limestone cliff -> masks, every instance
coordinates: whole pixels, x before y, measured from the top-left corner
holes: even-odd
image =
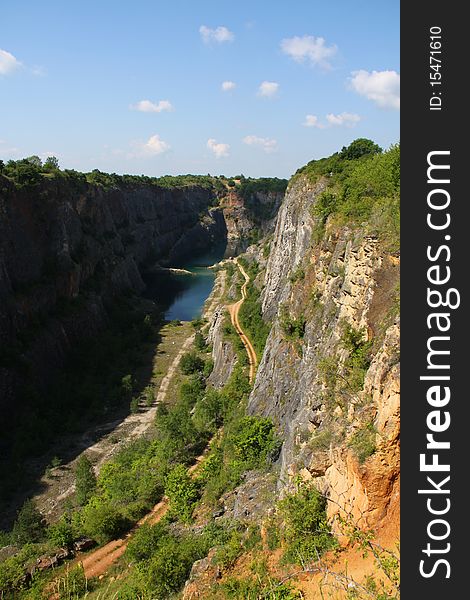
[[[45,384],[63,361],[68,351],[82,338],[93,335],[107,323],[106,304],[125,290],[140,291],[145,287],[141,277],[142,268],[155,262],[176,264],[191,252],[203,249],[226,238],[226,224],[221,210],[212,207],[216,199],[212,190],[196,186],[167,189],[153,185],[137,184],[106,188],[84,182],[79,185],[60,179],[45,180],[34,187],[17,188],[6,178],[0,176],[0,335],[2,349],[0,403],[2,407],[13,402],[15,395],[15,379],[21,376],[21,368],[26,364],[31,369],[30,376],[40,384]]]
[[[272,417],[283,439],[278,486],[281,490],[289,487],[297,476],[311,480],[337,504],[329,503],[331,517],[340,505],[358,519],[365,518],[369,526],[387,526],[387,517],[397,511],[399,463],[399,324],[397,314],[398,258],[384,251],[377,238],[370,234],[366,226],[340,226],[327,222],[323,231],[312,213],[312,207],[328,183],[326,177],[314,184],[301,175],[291,182],[280,210],[265,274],[262,307],[265,318],[273,322],[249,402],[248,412]],[[367,350],[368,360],[358,367],[351,361],[352,349],[347,336],[355,336],[355,348]],[[297,323],[299,335],[291,334]]]

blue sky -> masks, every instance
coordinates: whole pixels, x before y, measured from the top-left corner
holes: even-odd
[[[55,154],[64,168],[154,175],[190,173],[288,177],[307,161],[330,154],[358,137],[369,137],[385,148],[399,140],[399,0],[338,0],[244,1],[236,2],[199,0],[113,2],[106,0],[56,1],[4,3],[0,25],[0,159]]]

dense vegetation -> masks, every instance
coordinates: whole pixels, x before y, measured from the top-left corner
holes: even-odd
[[[391,252],[399,249],[399,227],[400,209],[399,205],[400,185],[400,148],[397,144],[384,152],[370,140],[358,139],[342,151],[324,159],[312,161],[297,171],[297,174],[304,174],[314,181],[326,176],[330,181],[327,189],[319,197],[313,208],[313,214],[317,218],[319,226],[316,233],[318,238],[322,235],[324,225],[329,218],[334,219],[340,224],[345,222],[368,223],[367,227],[371,233],[376,234]]]
[[[160,323],[158,314],[149,315],[134,307],[135,301],[132,297],[123,297],[109,308],[109,328],[93,338],[83,342],[72,350],[66,364],[46,393],[39,391],[28,376],[27,363],[22,366],[25,375],[17,404],[23,408],[10,418],[9,427],[2,432],[1,447],[3,456],[0,465],[1,494],[0,501],[8,497],[12,490],[18,489],[30,474],[20,467],[27,457],[36,456],[47,451],[52,440],[59,442],[61,436],[80,433],[107,414],[127,414],[132,400],[140,394],[134,375],[144,363],[144,357],[157,342]],[[62,308],[68,311],[69,318],[73,318],[77,308],[73,301]],[[34,335],[34,325],[30,331],[24,332],[20,343],[27,343],[26,335]]]

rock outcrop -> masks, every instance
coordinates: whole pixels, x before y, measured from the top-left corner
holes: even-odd
[[[139,292],[145,287],[140,273],[148,264],[177,264],[188,255],[225,240],[227,232],[222,210],[211,207],[215,202],[214,191],[195,186],[168,189],[146,184],[107,188],[85,182],[76,186],[64,179],[46,180],[33,188],[15,188],[7,178],[0,177],[0,335],[2,351],[0,367],[0,408],[14,404],[15,382],[25,363],[31,368],[30,377],[40,385],[46,385],[69,351],[84,337],[92,336],[107,324],[106,304],[118,295],[128,290]]]
[[[318,195],[327,186],[327,178],[313,184],[301,175],[291,182],[280,210],[265,274],[265,285],[262,294],[262,314],[273,323],[249,401],[248,413],[268,416],[273,419],[283,440],[278,487],[281,492],[290,488],[298,476],[311,480],[335,502],[329,503],[330,518],[342,508],[358,521],[362,519],[368,526],[385,525],[388,515],[397,515],[399,460],[399,323],[396,310],[399,261],[382,250],[379,240],[367,233],[367,226],[341,226],[326,222],[325,229],[313,218],[312,209]],[[346,331],[355,332],[361,347],[367,345],[369,360],[360,371],[353,371],[349,361],[351,350],[347,348]],[[288,323],[298,323],[300,333],[297,337],[288,333]]]

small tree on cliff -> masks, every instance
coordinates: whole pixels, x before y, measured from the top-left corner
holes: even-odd
[[[96,488],[96,478],[90,461],[86,455],[83,455],[78,459],[75,471],[76,485],[76,497],[78,504],[82,506],[85,505],[92,495]]]
[[[13,528],[12,536],[15,543],[22,545],[28,543],[33,543],[41,541],[44,537],[45,529],[44,519],[33,501],[34,500],[30,500],[26,500],[19,512]]]

